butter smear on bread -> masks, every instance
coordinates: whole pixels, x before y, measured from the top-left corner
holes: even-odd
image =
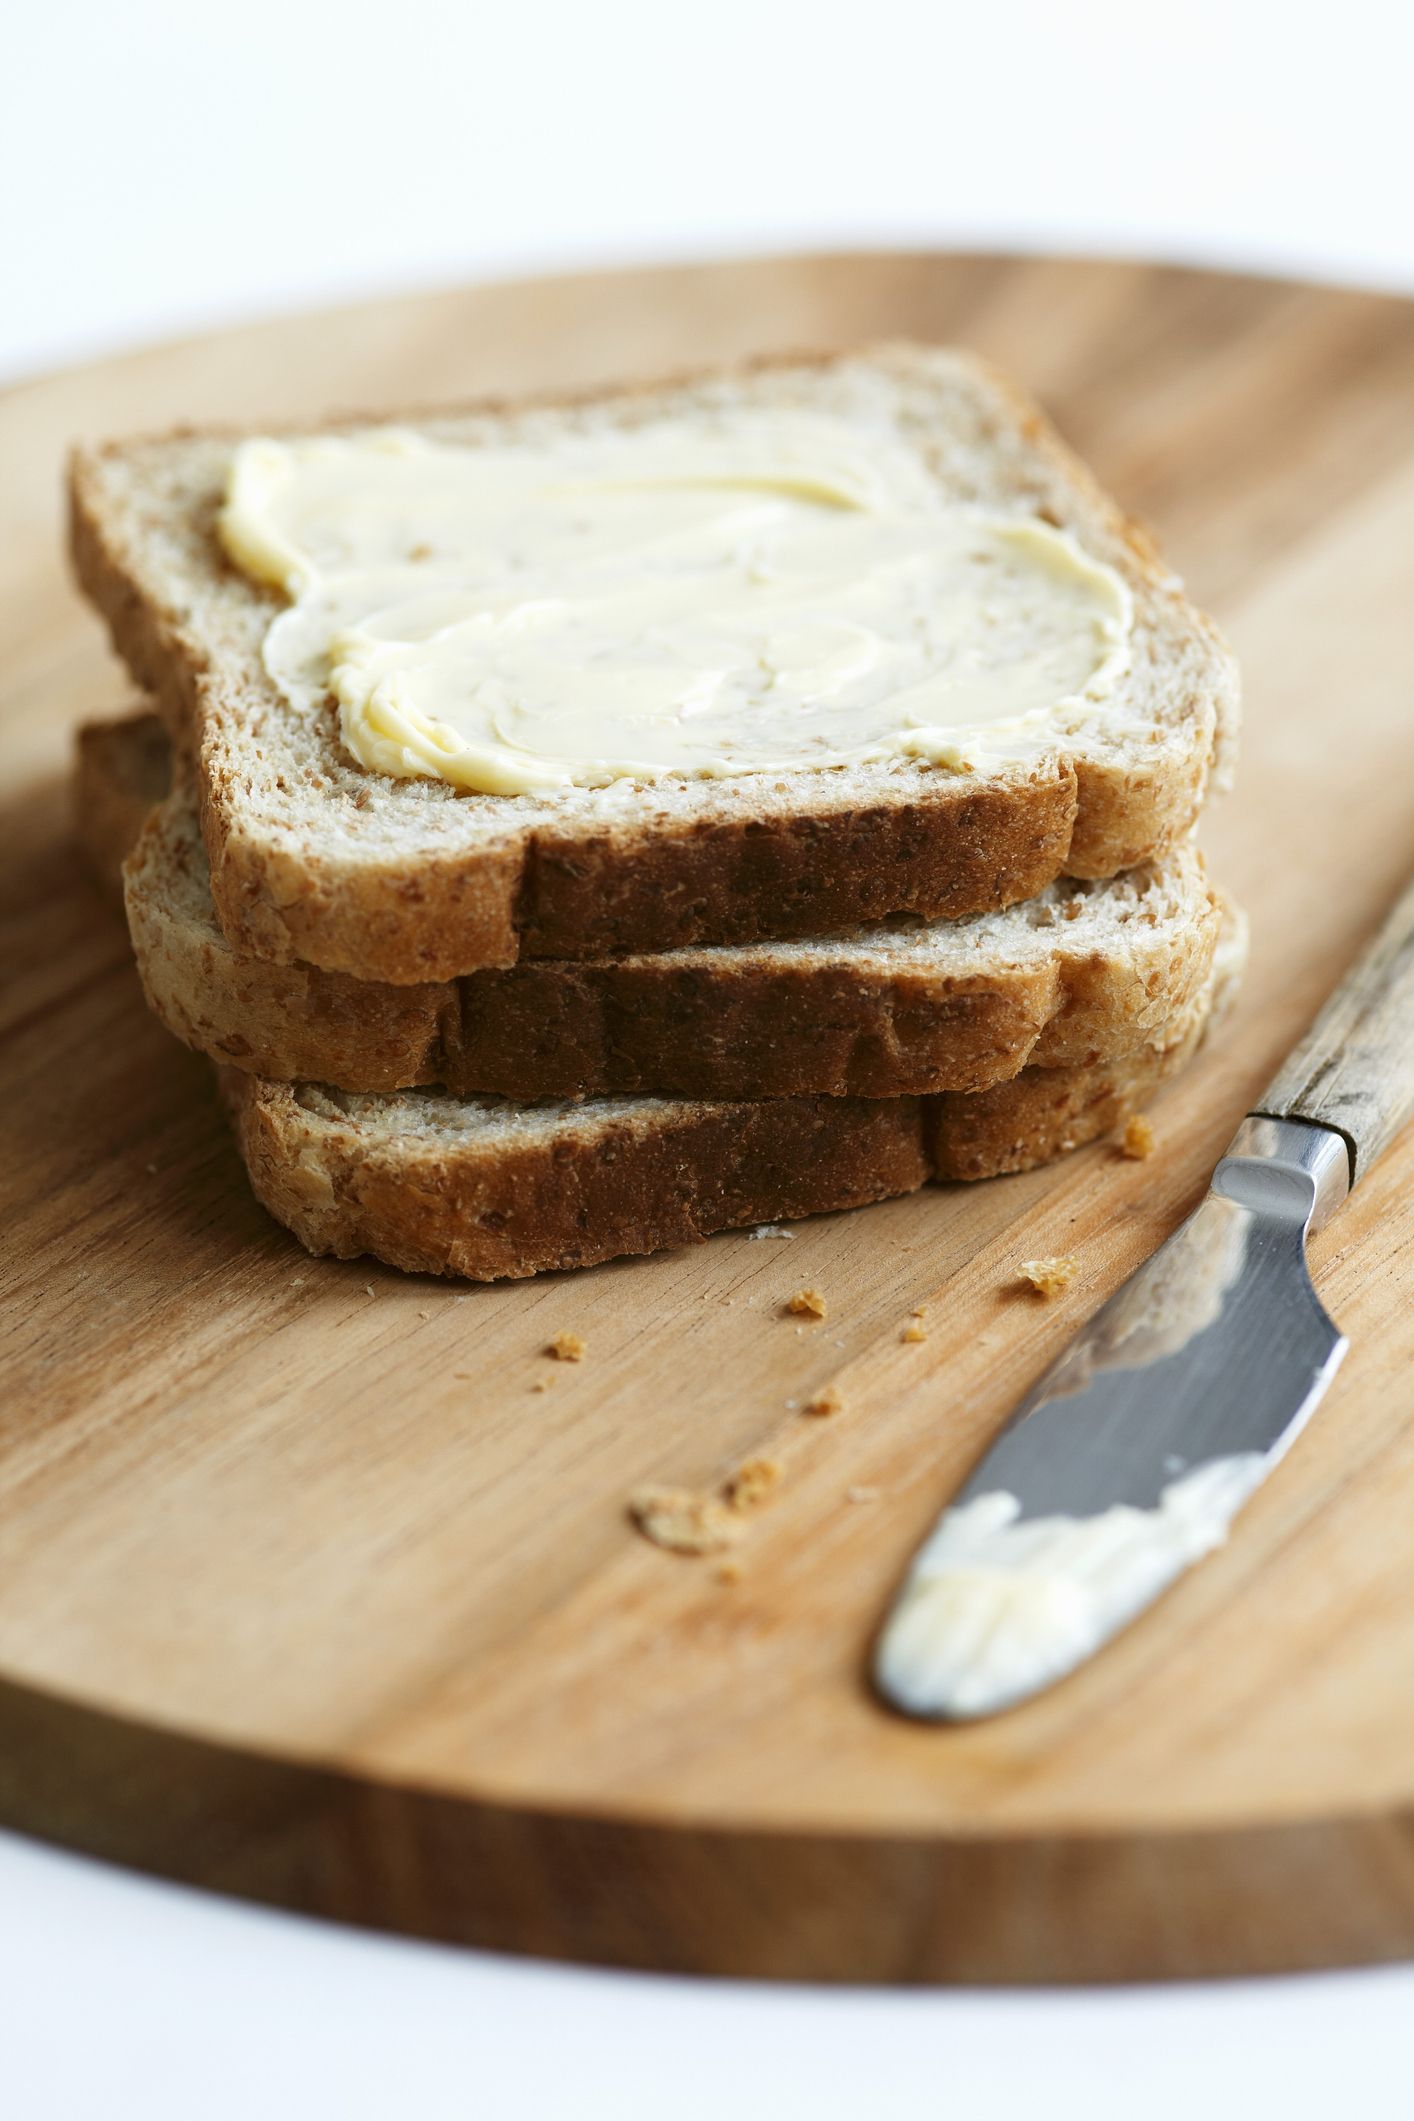
[[[898,439],[824,414],[780,413],[653,421],[636,428],[471,447],[440,443],[401,429],[238,445],[218,526],[225,552],[245,572],[289,599],[268,630],[263,654],[269,675],[296,709],[336,700],[344,746],[366,770],[495,794],[829,768],[899,758],[962,771],[1072,731],[1111,694],[1128,661],[1132,606],[1127,584],[1065,533],[1034,517],[958,505]]]

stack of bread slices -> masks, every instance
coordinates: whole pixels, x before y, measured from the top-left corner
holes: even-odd
[[[483,1280],[599,1261],[964,1179],[1030,1168],[1121,1125],[1196,1050],[1241,959],[1240,924],[1192,843],[1204,798],[1228,776],[1238,715],[1232,656],[1125,518],[1031,408],[984,364],[954,352],[899,345],[818,361],[784,362],[561,404],[340,424],[321,436],[254,440],[220,432],[124,442],[78,454],[71,469],[72,541],[79,580],[150,705],[123,721],[86,728],[79,742],[80,831],[99,863],[121,865],[129,928],[146,997],[164,1025],[216,1063],[236,1137],[258,1198],[312,1250]],[[798,753],[594,757],[604,685],[587,680],[576,713],[515,721],[498,752],[416,711],[379,722],[359,688],[347,585],[369,553],[350,532],[334,619],[307,620],[300,597],[335,607],[311,565],[261,566],[239,481],[265,478],[278,498],[293,463],[316,467],[307,516],[266,514],[293,541],[302,525],[328,560],[344,523],[359,527],[391,435],[422,482],[378,502],[396,515],[399,567],[427,556],[465,615],[466,552],[439,574],[439,540],[451,536],[439,482],[487,471],[476,536],[503,542],[491,574],[535,529],[523,483],[563,460],[564,492],[592,464],[618,495],[676,481],[666,537],[685,536],[699,562],[702,494],[730,490],[735,522],[767,532],[790,512],[799,555],[853,531],[841,518],[871,502],[873,466],[912,466],[909,506],[929,521],[983,528],[948,581],[966,695],[1025,709],[997,740],[917,717],[842,755],[802,737]],[[1043,712],[1034,692],[994,694],[1068,667],[1067,616],[1096,634],[1095,595],[1117,609],[1103,674]],[[852,583],[839,590],[841,622],[796,627],[777,669],[822,669],[852,699]],[[1004,597],[974,586],[974,572],[1017,555]],[[749,567],[768,588],[777,577],[769,535]],[[306,627],[278,654],[273,629],[293,611]]]

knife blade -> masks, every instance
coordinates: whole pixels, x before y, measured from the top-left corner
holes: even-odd
[[[1304,1246],[1414,1111],[1414,882],[1237,1132],[1198,1208],[1091,1319],[1023,1401],[919,1549],[878,1638],[873,1661],[875,1684],[888,1703],[915,1717],[957,1722],[1012,1708],[1071,1672],[1129,1624],[1187,1568],[1222,1543],[1236,1514],[1295,1439],[1328,1388],[1348,1344],[1315,1295]]]

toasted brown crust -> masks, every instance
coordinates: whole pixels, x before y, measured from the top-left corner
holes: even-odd
[[[1168,1050],[1146,1049],[1106,1068],[1033,1069],[981,1096],[926,1099],[785,1098],[759,1103],[683,1104],[626,1100],[621,1116],[592,1117],[489,1146],[474,1134],[398,1129],[396,1100],[372,1121],[354,1100],[344,1112],[339,1098],[222,1070],[222,1089],[254,1190],[263,1204],[313,1252],[346,1258],[369,1253],[398,1268],[485,1281],[583,1265],[693,1242],[724,1229],[842,1209],[915,1190],[931,1177],[973,1179],[1041,1164],[1108,1131],[1187,1059],[1203,1034],[1205,1005]]]
[[[1024,398],[974,362],[994,403],[1024,438],[1037,481],[1058,481],[1124,555],[1132,576],[1191,643],[1197,674],[1183,714],[1146,757],[1134,745],[972,779],[918,766],[895,775],[885,796],[852,801],[850,775],[816,775],[806,796],[759,809],[736,782],[718,808],[681,804],[670,814],[655,809],[652,790],[630,825],[605,825],[591,808],[563,818],[502,810],[503,826],[486,842],[449,833],[370,854],[348,832],[330,842],[272,830],[248,797],[254,710],[181,599],[161,600],[138,586],[132,524],[122,522],[105,485],[104,468],[120,451],[80,455],[70,469],[71,541],[77,576],[139,682],[155,696],[175,736],[197,753],[215,906],[226,935],[240,950],[278,962],[300,960],[395,984],[416,984],[531,957],[571,958],[815,933],[897,912],[953,917],[1026,899],[1058,874],[1105,877],[1163,850],[1190,828],[1236,711],[1231,659],[1204,620],[1181,603],[1143,535],[1117,512]],[[411,816],[403,782],[378,799]],[[827,367],[799,361],[758,365],[757,371]],[[650,398],[661,386],[619,394],[618,403]]]
[[[877,1098],[983,1086],[1017,1072],[1058,1013],[1063,991],[1054,968],[1036,967],[991,988],[831,963],[827,958],[752,971],[707,970],[698,954],[694,966],[677,969],[647,957],[600,965],[534,963],[463,980],[458,1046],[450,1071],[458,1088],[537,1097],[609,1092],[733,1098],[826,1094]],[[1110,1020],[1098,1035],[1133,1040],[1129,1028]]]
[[[297,1091],[223,1070],[222,1088],[255,1194],[313,1252],[349,1258],[367,1252],[398,1268],[482,1280],[513,1278],[696,1242],[723,1228],[856,1206],[916,1189],[929,1174],[914,1100],[807,1099],[665,1108],[676,1116],[649,1127],[609,1127],[599,1136],[500,1148],[495,1155],[468,1154],[457,1141],[411,1153],[405,1137],[377,1135],[309,1114]]]
[[[1207,1011],[1201,1011],[1172,1046],[1139,1048],[1109,1063],[1053,1068],[1027,1068],[1016,1080],[972,1095],[943,1095],[928,1101],[928,1143],[935,1175],[941,1179],[970,1181],[1034,1168],[1117,1129],[1148,1096],[1190,1058],[1207,1029]]]
[[[663,951],[708,939],[723,943],[827,934],[847,925],[904,912],[951,918],[1009,905],[1032,896],[1064,869],[1076,815],[1076,776],[1058,763],[1015,786],[938,779],[912,799],[780,820],[732,820],[626,840],[622,835],[567,842],[543,834],[532,841],[513,916],[523,957],[597,958],[625,951]]]
[[[468,1106],[414,1092],[384,1100],[271,1083],[222,1069],[221,1087],[257,1197],[313,1251],[347,1258],[368,1252],[399,1268],[481,1280],[515,1278],[696,1241],[722,1229],[841,1209],[917,1189],[931,1177],[967,1180],[1033,1168],[1115,1128],[1191,1057],[1238,975],[1242,925],[1234,918],[1225,943],[1226,962],[1169,1046],[1143,1049],[1109,1065],[1032,1069],[982,1095],[887,1099],[807,1098],[713,1104],[628,1099],[558,1110],[537,1126],[512,1105],[483,1133]]]
[[[306,966],[279,966],[232,951],[211,914],[202,845],[183,794],[141,829],[166,780],[160,724],[152,717],[81,730],[79,827],[98,832],[97,858],[118,859],[123,850],[113,811],[126,795],[134,850],[127,872],[127,912],[140,973],[152,1009],[182,1041],[215,1059],[276,1080],[317,1080],[364,1092],[438,1083],[455,1092],[538,1098],[611,1092],[733,1098],[812,1094],[875,1096],[977,1090],[1013,1075],[1030,1060],[1049,1067],[1101,1058],[1158,1039],[1191,1005],[1208,976],[1218,925],[1217,902],[1191,854],[1155,873],[1182,917],[1137,919],[1100,937],[1091,923],[1062,920],[1028,936],[1022,915],[992,917],[1001,932],[989,953],[853,953],[849,948],[696,950],[587,964],[534,962],[420,988],[369,983]],[[1089,902],[1079,890],[1058,905],[1079,914]],[[1103,887],[1096,904],[1120,897],[1129,887]]]

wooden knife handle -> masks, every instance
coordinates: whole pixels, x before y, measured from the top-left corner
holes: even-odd
[[[1343,1134],[1351,1151],[1352,1183],[1370,1167],[1414,1113],[1414,884],[1411,880],[1376,937],[1325,1004],[1309,1030],[1279,1070],[1256,1111],[1264,1115],[1302,1120],[1335,1128]]]

